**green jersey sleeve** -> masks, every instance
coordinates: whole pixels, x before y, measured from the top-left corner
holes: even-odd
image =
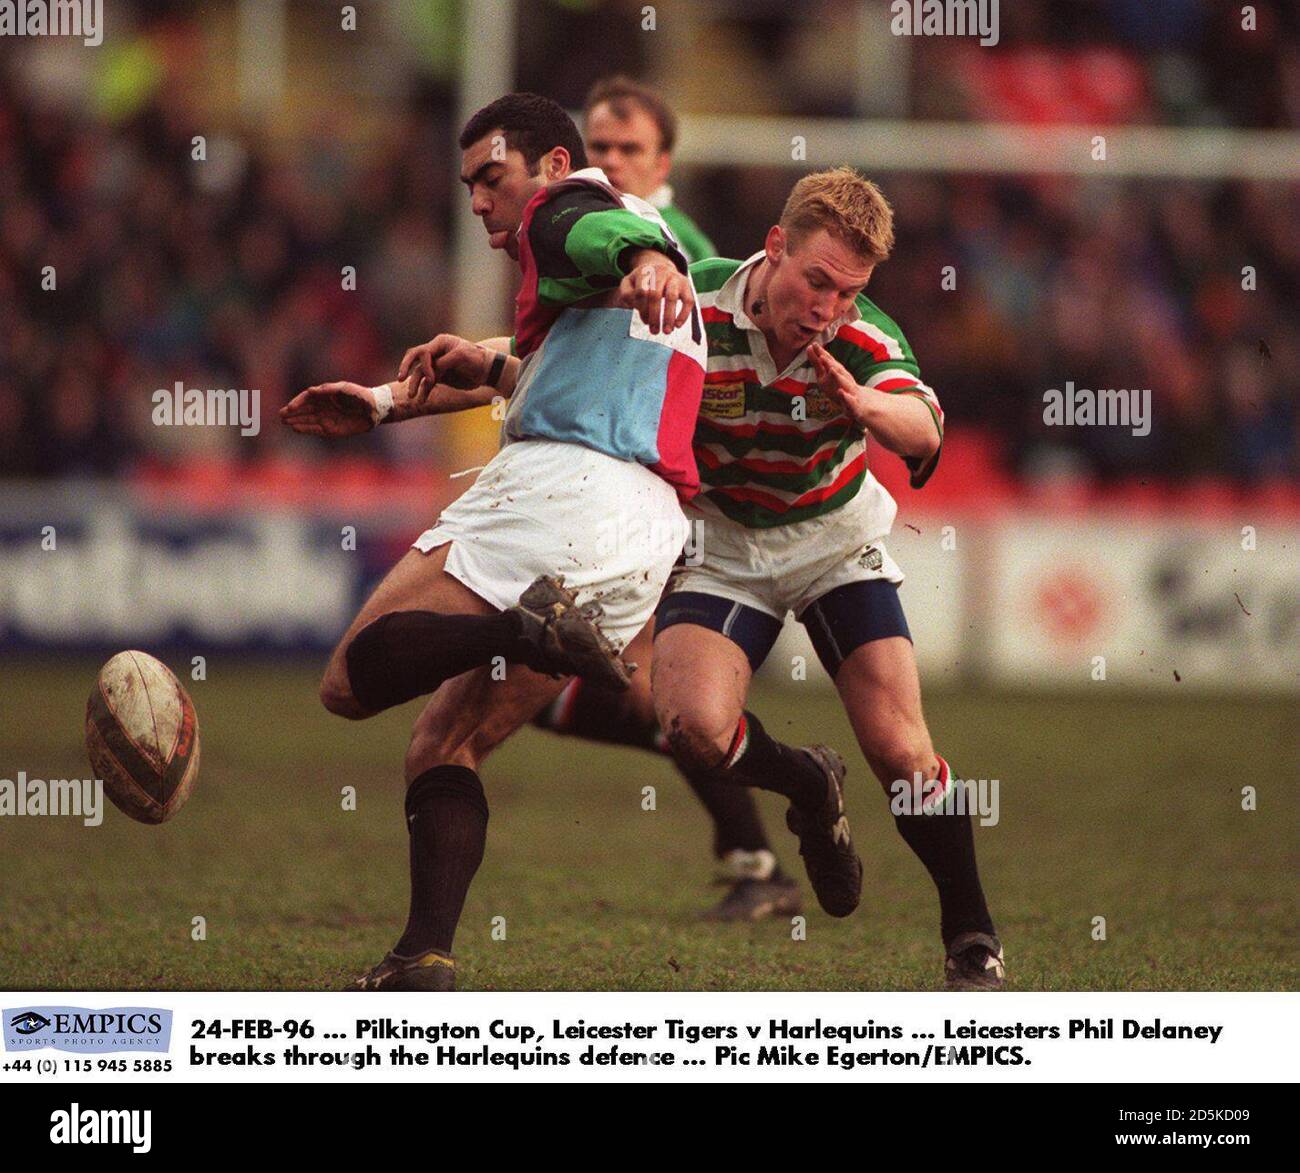
[[[685,272],[685,263],[658,224],[612,203],[608,195],[597,190],[579,188],[561,193],[537,209],[529,228],[529,243],[537,269],[538,301],[551,305],[568,305],[616,287],[629,270],[631,255],[648,248],[664,253]]]

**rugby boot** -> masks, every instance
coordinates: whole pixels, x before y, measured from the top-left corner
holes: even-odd
[[[1000,990],[1005,987],[1005,971],[1002,946],[997,938],[981,932],[966,932],[958,935],[947,948],[944,989],[952,991],[983,991]]]
[[[522,621],[521,637],[529,646],[532,653],[526,662],[530,668],[560,678],[572,675],[580,676],[602,687],[620,691],[628,688],[635,665],[625,663],[616,648],[601,631],[598,624],[604,613],[599,603],[593,601],[578,605],[575,596],[564,587],[562,576],[541,576],[526,589],[510,612],[519,615]]]
[[[407,958],[390,952],[382,961],[344,989],[352,991],[452,991],[455,987],[455,963],[453,958],[437,950],[430,950]]]
[[[786,815],[787,827],[798,837],[809,880],[822,908],[831,916],[844,917],[853,912],[860,902],[863,868],[852,842],[849,824],[844,812],[843,785],[846,767],[841,755],[823,744],[801,748],[823,771],[827,783],[826,800],[820,809],[811,811],[792,805]]]

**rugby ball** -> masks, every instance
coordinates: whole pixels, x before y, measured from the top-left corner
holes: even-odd
[[[188,798],[198,773],[200,758],[199,730],[192,700],[173,673],[157,659],[141,651],[124,651],[111,658],[101,669],[86,708],[86,742],[91,763],[112,802],[127,816],[145,824],[159,824],[174,816]]]

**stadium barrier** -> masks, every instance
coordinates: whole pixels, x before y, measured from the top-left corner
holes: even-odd
[[[1132,688],[1296,691],[1300,681],[1300,519],[1291,510],[1242,513],[1187,505],[1146,512],[1134,508],[1074,509],[1012,496],[997,505],[939,500],[922,509],[919,496],[905,502],[887,545],[908,576],[901,590],[927,687],[984,684],[1001,687],[1081,686],[1101,680]],[[310,500],[236,501],[158,492],[148,487],[8,486],[0,522],[0,652],[109,653],[132,645],[181,660],[211,653],[318,654],[330,648],[360,602],[437,511],[437,497],[455,490],[426,476],[400,493],[313,493]],[[826,681],[802,630],[791,621],[763,671],[774,682]]]

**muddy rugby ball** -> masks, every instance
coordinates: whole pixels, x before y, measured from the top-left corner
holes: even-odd
[[[112,802],[129,817],[145,824],[159,824],[171,818],[187,801],[197,776],[200,760],[199,730],[192,700],[177,678],[163,663],[146,653],[132,650],[116,654],[101,669],[86,708],[86,742],[91,763]]]

